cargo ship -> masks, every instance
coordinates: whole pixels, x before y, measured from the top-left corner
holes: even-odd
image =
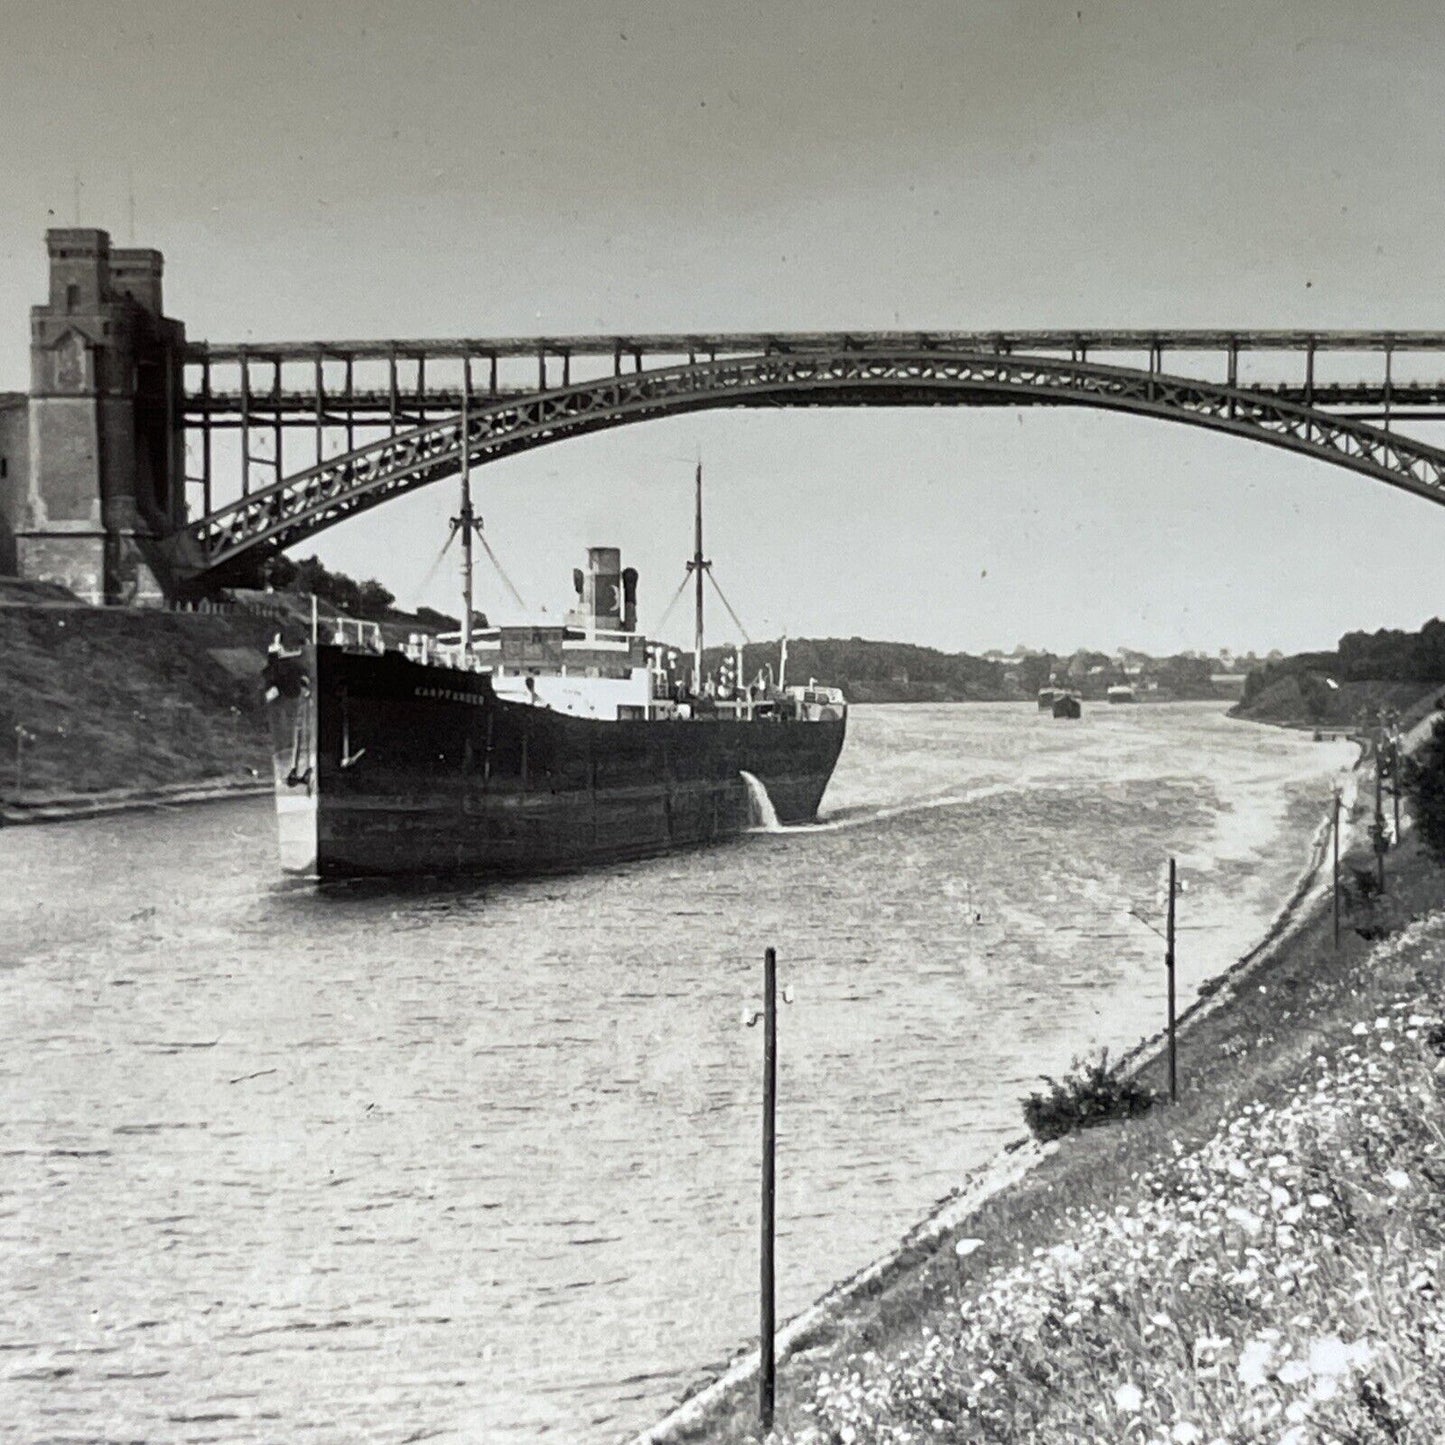
[[[622,568],[618,548],[594,547],[573,578],[578,603],[559,624],[473,628],[468,548],[463,631],[451,636],[415,635],[398,649],[385,646],[378,626],[346,620],[332,636],[290,654],[274,642],[266,668],[281,865],[286,872],[325,878],[420,875],[516,876],[570,870],[717,842],[736,836],[761,819],[787,824],[813,822],[844,742],[848,705],[835,687],[787,686],[781,658],[778,678],[744,684],[739,666],[714,679],[703,676],[700,500],[697,549],[689,568],[698,586],[696,642],[690,674],[673,648],[648,642],[636,628],[636,571]],[[474,525],[465,499],[461,521],[468,537]]]

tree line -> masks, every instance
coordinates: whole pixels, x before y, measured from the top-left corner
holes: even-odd
[[[1252,701],[1265,687],[1285,677],[1323,673],[1338,682],[1359,682],[1370,681],[1432,684],[1445,681],[1445,622],[1433,618],[1416,631],[1381,629],[1374,632],[1350,632],[1343,635],[1335,651],[1307,652],[1270,662],[1250,672],[1245,683],[1244,701]]]
[[[262,568],[261,581],[267,588],[305,596],[314,595],[350,616],[375,621],[388,620],[395,615],[395,595],[377,579],[357,580],[342,572],[330,570],[315,555],[295,561],[281,553],[268,558]],[[445,630],[459,628],[459,620],[429,607],[421,607],[406,616],[413,617],[425,626]]]

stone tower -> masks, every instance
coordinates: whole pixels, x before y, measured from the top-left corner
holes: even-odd
[[[76,228],[47,231],[51,290],[46,304],[32,308],[28,473],[14,528],[19,575],[61,583],[87,600],[134,604],[163,601],[165,579],[158,542],[185,523],[183,396],[184,326],[162,315],[162,253],[147,249],[112,249],[106,231]]]

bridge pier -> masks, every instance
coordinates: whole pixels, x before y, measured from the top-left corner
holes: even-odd
[[[16,570],[22,578],[60,583],[89,601],[154,606],[163,602],[172,584],[159,543],[184,528],[186,520],[183,396],[184,326],[162,314],[162,253],[148,249],[112,249],[107,232],[86,227],[49,230],[50,298],[31,312],[31,383],[28,401],[28,448],[23,478],[9,497]]]

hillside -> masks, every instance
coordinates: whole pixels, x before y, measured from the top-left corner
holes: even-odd
[[[1382,713],[1395,713],[1406,726],[1424,714],[1445,694],[1445,623],[1433,619],[1416,632],[1385,630],[1344,634],[1336,651],[1305,653],[1275,661],[1250,673],[1241,702],[1230,714],[1249,720],[1296,727],[1335,730],[1374,726]]]
[[[1233,717],[1285,726],[1330,731],[1345,731],[1374,725],[1381,711],[1397,713],[1408,722],[1418,713],[1422,704],[1428,707],[1441,689],[1436,685],[1403,682],[1353,681],[1334,683],[1324,674],[1307,672],[1278,678],[1230,711]]]
[[[259,676],[266,646],[278,623],[245,615],[179,614],[54,605],[0,607],[0,797],[35,802],[49,797],[206,780],[240,780],[269,769]]]

